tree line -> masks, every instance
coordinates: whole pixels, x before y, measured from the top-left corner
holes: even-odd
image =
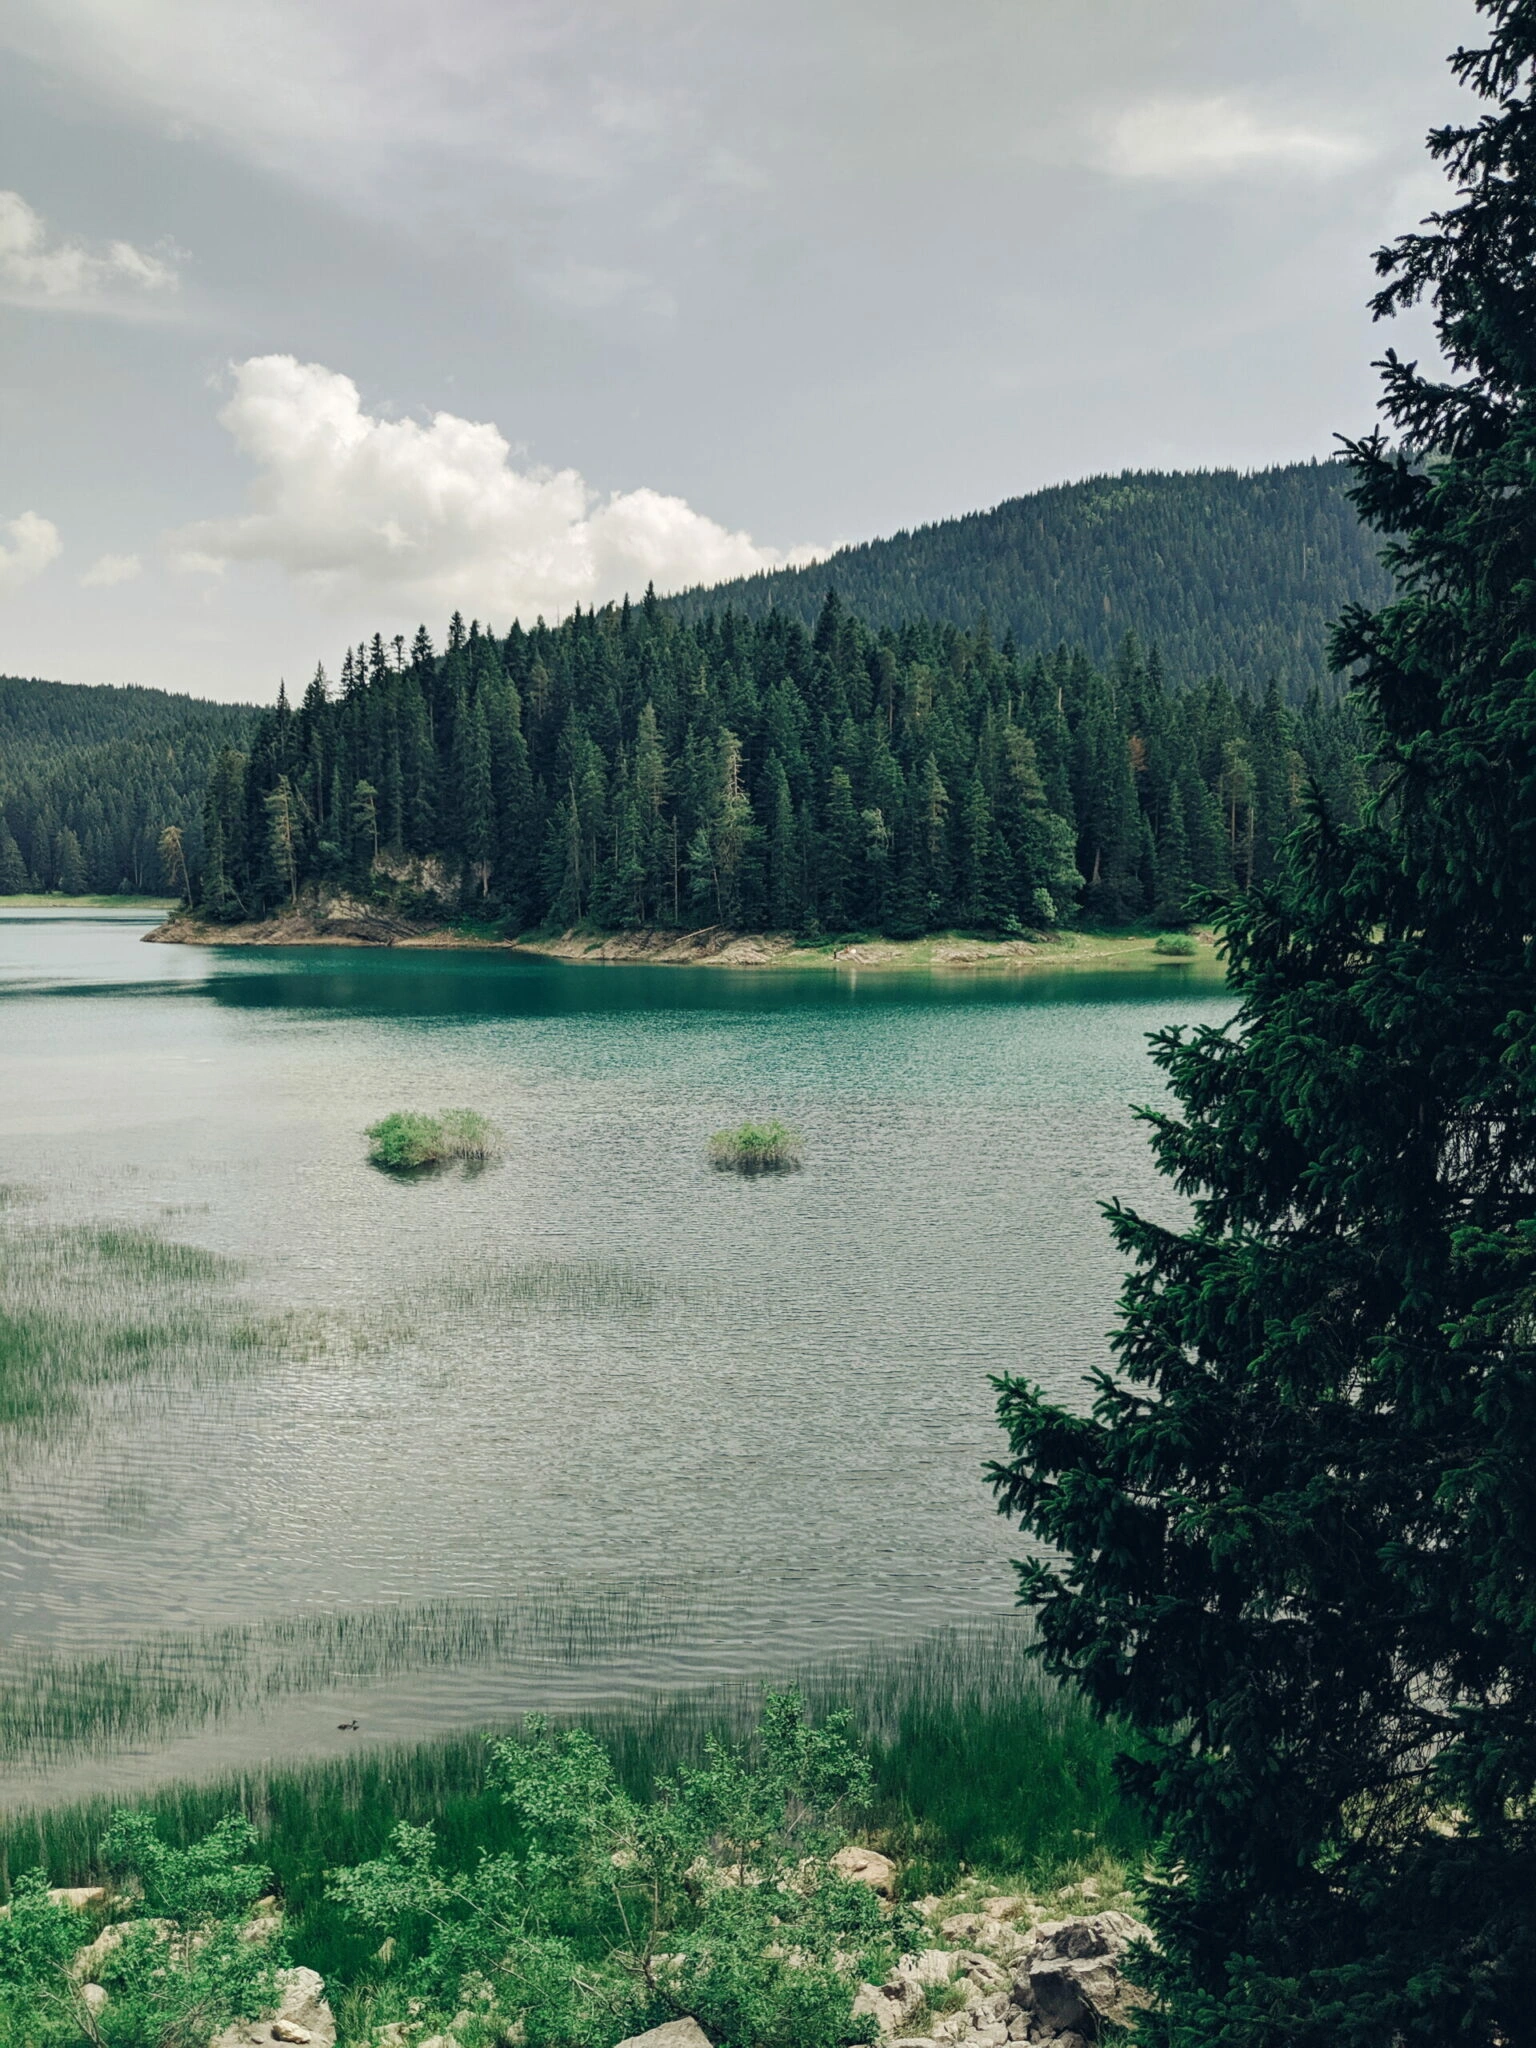
[[[829,592],[810,631],[782,613],[679,619],[652,595],[497,637],[455,615],[440,651],[422,627],[410,644],[377,636],[345,653],[334,689],[321,669],[296,705],[281,695],[256,726],[248,752],[226,748],[210,776],[194,882],[200,907],[214,919],[241,920],[295,904],[305,886],[413,894],[522,929],[587,922],[610,928],[715,924],[806,932],[866,929],[904,937],[953,926],[1008,934],[1082,916],[1098,921],[1185,919],[1195,891],[1229,892],[1271,874],[1308,782],[1323,788],[1340,817],[1356,818],[1364,795],[1360,720],[1349,702],[1285,704],[1276,685],[1256,696],[1214,679],[1180,688],[1132,637],[1102,666],[1068,649],[1026,659],[1012,643],[937,622],[873,630]]]

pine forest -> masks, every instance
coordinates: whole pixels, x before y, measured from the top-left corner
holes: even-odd
[[[234,922],[296,905],[304,888],[380,890],[404,904],[427,900],[519,930],[584,923],[611,928],[726,926],[828,933],[868,929],[899,938],[950,927],[1007,934],[1068,921],[1184,920],[1199,892],[1221,893],[1266,877],[1310,783],[1339,818],[1354,819],[1364,793],[1361,728],[1353,704],[1312,694],[1292,709],[1274,684],[1261,694],[1167,676],[1157,653],[1128,638],[1108,664],[1071,651],[1025,657],[1008,641],[938,623],[872,630],[829,593],[810,632],[782,613],[680,620],[653,596],[497,638],[455,616],[439,653],[423,627],[412,642],[375,638],[344,655],[334,690],[321,670],[296,706],[283,697],[258,723],[248,754],[226,748],[209,781],[196,895],[208,916]]]

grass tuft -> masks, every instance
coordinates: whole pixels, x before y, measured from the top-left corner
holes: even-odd
[[[744,1123],[734,1129],[718,1131],[711,1136],[708,1147],[708,1159],[715,1167],[747,1174],[796,1168],[802,1163],[803,1142],[799,1135],[775,1118],[760,1124]]]
[[[369,1158],[373,1164],[388,1171],[405,1172],[441,1165],[455,1160],[482,1161],[495,1157],[501,1148],[501,1135],[488,1118],[471,1109],[450,1109],[433,1116],[411,1111],[393,1112],[365,1132],[370,1142]]]

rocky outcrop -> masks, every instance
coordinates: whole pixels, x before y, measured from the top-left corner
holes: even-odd
[[[1148,1930],[1120,1911],[1043,1924],[1026,1933],[1001,1916],[1000,1907],[1023,1911],[1028,1901],[996,1899],[985,1901],[985,1913],[950,1916],[944,1932],[985,1941],[986,1947],[929,1950],[902,1958],[883,1984],[862,1986],[853,2011],[875,2019],[887,2048],[1000,2048],[1008,2042],[1051,2044],[1051,2048],[1088,2048],[1110,2028],[1126,2026],[1146,1996],[1125,1979],[1122,1964],[1128,1946],[1150,1938]]]
[[[266,920],[228,925],[214,924],[186,913],[177,914],[145,934],[145,942],[167,944],[264,946],[317,945],[393,946],[403,943],[430,943],[439,927],[417,922],[371,904],[339,896],[322,902],[306,903]]]

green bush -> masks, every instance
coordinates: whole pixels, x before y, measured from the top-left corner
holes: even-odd
[[[1182,958],[1194,957],[1198,951],[1198,944],[1194,937],[1187,934],[1176,933],[1160,935],[1155,942],[1154,952],[1165,957]]]
[[[779,1170],[798,1166],[802,1161],[803,1143],[799,1135],[777,1119],[770,1119],[761,1124],[745,1123],[735,1129],[716,1132],[710,1137],[708,1152],[709,1161],[717,1167],[745,1173]]]
[[[441,1868],[431,1827],[397,1826],[385,1855],[332,1877],[329,1894],[368,1928],[368,1939],[418,1940],[418,1951],[398,1989],[421,2001],[423,2021],[476,2012],[487,2028],[521,2025],[529,2048],[599,2048],[683,2014],[693,2014],[720,2048],[828,2048],[872,2037],[872,2024],[851,2019],[860,1978],[881,1975],[920,1931],[906,1908],[887,1915],[870,1888],[834,1873],[827,1860],[869,1801],[872,1771],[843,1711],[812,1727],[798,1693],[768,1695],[755,1742],[739,1746],[711,1739],[701,1766],[681,1768],[639,1799],[623,1788],[608,1750],[583,1729],[551,1733],[540,1716],[529,1717],[524,1738],[495,1745],[491,1779],[518,1820],[525,1850],[486,1856],[468,1873]]]
[[[418,1112],[396,1111],[367,1129],[370,1162],[389,1171],[409,1171],[459,1160],[483,1160],[494,1156],[500,1148],[500,1137],[494,1125],[480,1113],[467,1109],[445,1110],[435,1117]]]
[[[200,2048],[229,2022],[268,2010],[277,2003],[276,1971],[287,1955],[275,1942],[244,1937],[241,1925],[269,1875],[251,1860],[256,1835],[245,1821],[229,1816],[206,1839],[180,1851],[163,1845],[146,1815],[121,1813],[103,1845],[103,1855],[123,1878],[123,1896],[133,1896],[136,1917],[122,1922],[121,1939],[96,1965],[95,1979],[108,1993],[104,2008],[88,2008],[72,1965],[77,1952],[98,1931],[95,1920],[49,1898],[45,1873],[31,1871],[16,1880],[9,1911],[0,1922],[0,2041],[21,2048],[79,2048],[87,2040],[104,2048]]]

